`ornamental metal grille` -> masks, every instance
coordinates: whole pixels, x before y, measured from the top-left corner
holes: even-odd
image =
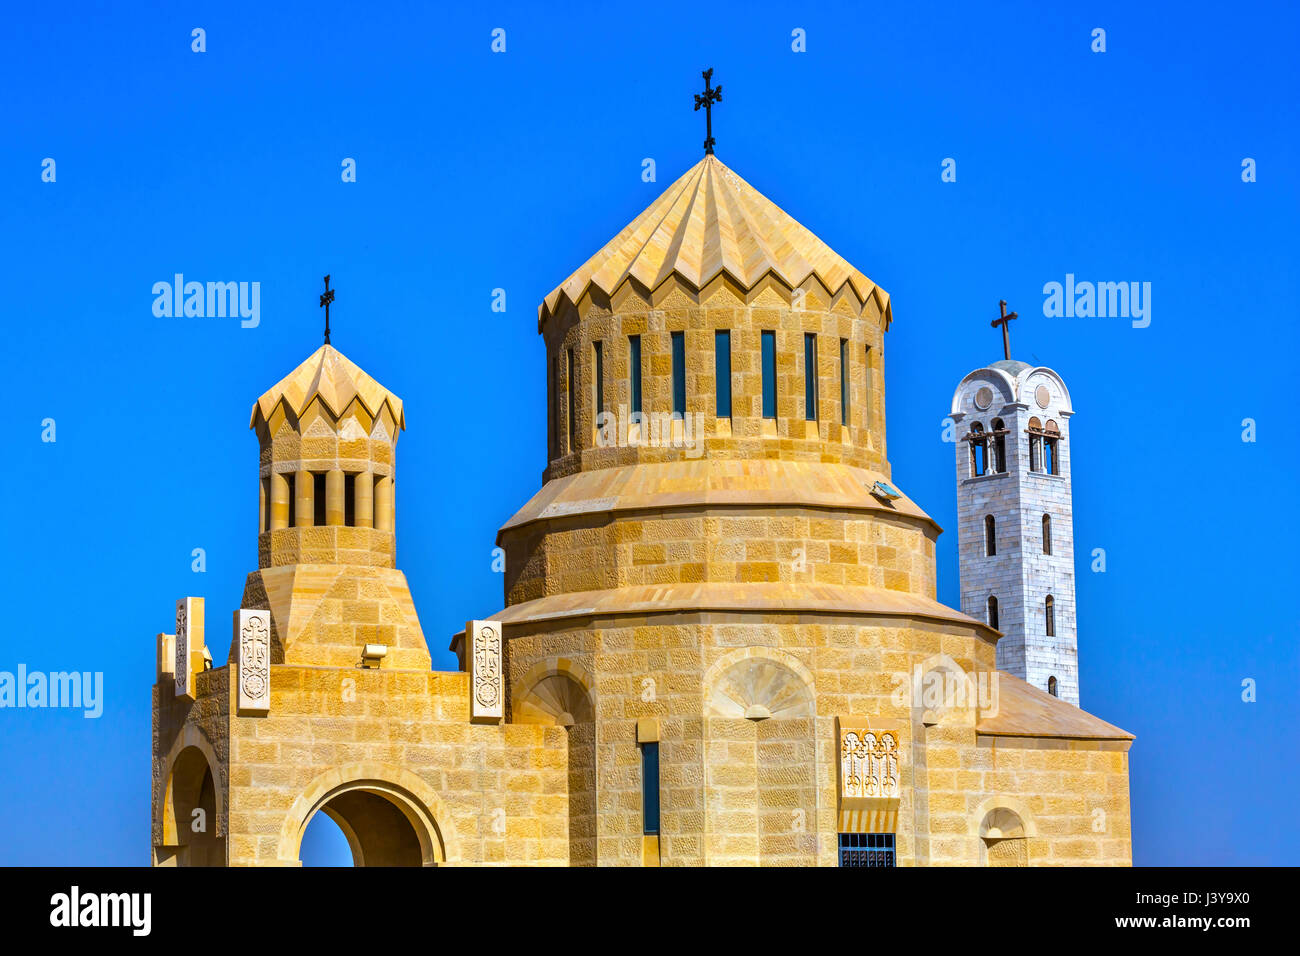
[[[839,866],[844,867],[896,867],[895,840],[895,833],[840,833],[839,838]]]

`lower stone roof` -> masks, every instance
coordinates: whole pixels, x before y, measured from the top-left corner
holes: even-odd
[[[844,464],[776,459],[703,458],[644,463],[579,472],[550,481],[501,528],[503,532],[538,520],[584,514],[694,506],[792,506],[867,510],[919,519],[940,530],[931,518],[906,495],[890,502],[872,495],[871,489],[876,481],[888,480],[884,474]]]
[[[1135,736],[1006,672],[998,671],[996,715],[979,719],[975,730],[980,735],[1014,737],[1048,737],[1081,740],[1134,740]]]

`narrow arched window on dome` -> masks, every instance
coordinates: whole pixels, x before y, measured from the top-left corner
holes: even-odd
[[[999,624],[998,601],[995,596],[990,596],[987,600],[987,621],[989,626],[995,630],[999,630]]]
[[[987,473],[987,437],[981,423],[976,422],[971,425],[971,431],[969,435],[971,476],[981,476]]]
[[[716,330],[715,335],[715,401],[717,417],[730,419],[732,414],[731,357],[730,335],[729,330]]]
[[[848,365],[849,356],[847,339],[840,339],[839,359],[840,365],[840,417],[842,426],[849,426],[849,391],[850,387]]]
[[[1055,624],[1054,601],[1053,596],[1048,595],[1045,600],[1044,608],[1045,612],[1045,628],[1046,636],[1051,637],[1055,636]]]
[[[805,333],[804,340],[805,415],[807,421],[819,421],[818,398],[817,353],[817,338],[815,333]]]
[[[594,389],[593,396],[593,426],[599,427],[599,416],[605,409],[603,351],[603,341],[593,341],[593,364],[594,368],[593,385]]]
[[[565,397],[567,413],[567,451],[572,454],[576,449],[575,367],[574,350],[570,347],[566,352],[566,380]]]
[[[684,417],[686,413],[686,368],[684,331],[671,332],[672,409],[673,415]]]
[[[863,394],[864,416],[864,426],[870,428],[873,422],[872,405],[872,396],[873,354],[872,346],[869,344],[865,346],[864,359],[864,389]]]
[[[1050,695],[1054,697],[1059,697],[1058,688],[1058,682],[1056,676],[1049,676],[1047,688]]]
[[[991,441],[990,470],[995,473],[1003,473],[1007,471],[1005,430],[1005,425],[1002,419],[996,418],[991,421]]]
[[[985,556],[992,556],[996,555],[996,531],[995,518],[991,515],[987,515],[984,520]]]
[[[629,358],[630,414],[638,416],[637,422],[642,412],[642,382],[641,339],[640,335],[631,335],[629,339]]]
[[[776,349],[775,331],[761,331],[762,418],[766,419],[775,419],[777,415]]]
[[[1045,513],[1042,518],[1042,549],[1044,555],[1052,555],[1052,529],[1051,516]]]

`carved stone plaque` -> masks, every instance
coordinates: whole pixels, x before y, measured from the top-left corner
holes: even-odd
[[[492,621],[469,621],[466,625],[467,660],[470,677],[471,721],[496,723],[501,721],[504,715],[504,692],[502,662],[502,635],[500,622]]]
[[[191,653],[204,649],[204,598],[187,597],[177,601],[175,632],[175,696],[192,699],[196,696],[194,672],[191,663]]]
[[[235,643],[238,649],[238,689],[237,710],[238,716],[266,716],[270,709],[271,620],[269,611],[241,609],[234,613]]]
[[[895,728],[884,727],[864,718],[837,719],[839,743],[839,786],[838,803],[840,832],[896,832],[898,811],[901,798],[902,750],[899,732]]]

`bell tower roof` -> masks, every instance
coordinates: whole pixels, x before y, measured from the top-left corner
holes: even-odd
[[[848,284],[862,303],[874,296],[887,328],[891,317],[888,294],[811,232],[710,154],[685,173],[625,228],[545,298],[539,309],[539,331],[549,316],[557,313],[565,299],[575,303],[593,286],[608,296],[631,278],[652,291],[674,274],[700,290],[723,272],[746,290],[753,289],[766,275],[773,274],[793,290],[815,275],[832,295]]]
[[[300,416],[315,398],[319,398],[336,418],[340,418],[353,401],[359,401],[371,417],[376,417],[386,402],[399,428],[405,430],[402,401],[331,345],[326,344],[317,349],[313,354],[259,398],[253,407],[250,420],[250,428],[255,426],[259,413],[264,421],[269,420],[277,405],[283,401],[295,415]]]

